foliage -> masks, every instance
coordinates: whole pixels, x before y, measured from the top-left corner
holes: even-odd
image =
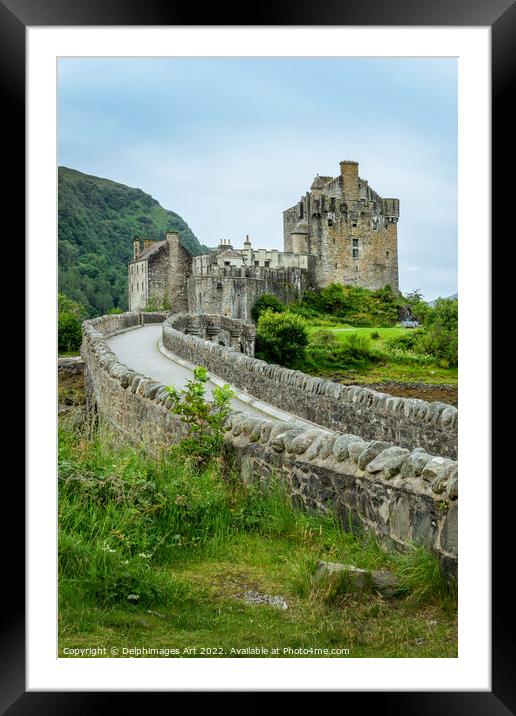
[[[167,391],[172,401],[171,411],[180,417],[187,429],[187,436],[181,445],[182,452],[196,459],[199,464],[205,462],[221,453],[223,442],[223,425],[231,409],[230,403],[235,394],[228,385],[214,387],[212,391],[213,402],[207,401],[205,385],[209,378],[206,368],[199,366],[194,369],[194,378],[187,381],[185,388],[179,391],[173,386],[167,386]]]
[[[403,303],[402,297],[388,285],[380,289],[374,291],[358,286],[333,283],[319,290],[311,290],[305,292],[301,301],[295,309],[296,313],[300,309],[307,312],[307,316],[316,316],[333,317],[333,320],[349,323],[356,326],[392,326],[396,324],[400,307]]]
[[[144,307],[144,311],[147,312],[155,312],[159,310],[158,302],[156,297],[152,295],[148,298],[146,306]]]
[[[58,353],[72,353],[78,351],[80,347],[82,339],[82,330],[81,325],[82,321],[86,316],[86,309],[79,303],[71,299],[63,293],[58,293]]]
[[[256,354],[259,358],[288,367],[304,357],[305,349],[309,342],[306,324],[303,318],[288,311],[277,313],[269,308],[262,312],[258,321],[256,335]]]
[[[428,303],[423,300],[423,295],[419,289],[415,289],[414,291],[410,292],[404,296],[405,300],[405,306],[408,307],[413,318],[419,322],[423,323],[430,307]]]
[[[442,366],[457,366],[458,362],[458,300],[438,299],[433,307],[429,308],[425,318],[424,325],[425,330],[419,341],[420,350],[435,356]]]
[[[114,308],[109,309],[107,313],[109,315],[115,315],[122,314],[124,311],[121,309],[116,307],[112,307]]]
[[[82,339],[81,321],[77,319],[74,315],[67,313],[58,314],[58,350],[60,353],[77,351],[80,347]]]
[[[257,322],[262,312],[268,309],[277,313],[281,313],[285,310],[285,306],[275,295],[267,293],[263,293],[256,301],[251,310],[251,315],[254,321]]]
[[[62,293],[58,293],[58,314],[69,314],[73,316],[78,319],[82,320],[86,318],[87,314],[85,307],[81,304],[71,299],[66,295]]]
[[[139,189],[135,189],[113,181],[92,176],[64,167],[59,167],[58,226],[58,263],[60,291],[84,306],[89,317],[105,314],[115,306],[127,310],[127,264],[132,257],[134,236],[143,236],[156,240],[164,239],[167,231],[178,231],[182,245],[194,256],[205,251],[184,220],[176,214],[161,207],[156,200]]]
[[[444,610],[431,569],[420,569],[416,560],[405,568],[398,555],[376,547],[368,541],[343,530],[336,516],[293,509],[281,483],[269,483],[267,493],[236,478],[221,480],[219,460],[199,467],[168,452],[153,460],[143,449],[121,444],[102,425],[89,437],[63,428],[62,420],[59,432],[58,526],[59,530],[59,649],[95,645],[119,648],[143,642],[152,647],[198,647],[187,655],[199,656],[199,645],[214,644],[226,648],[225,656],[231,656],[230,647],[287,645],[297,647],[352,645],[352,657],[448,657],[456,655],[456,608],[450,600]],[[350,563],[365,568],[389,568],[415,587],[414,598],[382,599],[373,595],[331,594],[313,586],[316,566],[319,559]],[[241,593],[250,588],[286,597],[289,610],[245,604]],[[432,579],[425,588],[425,573]]]

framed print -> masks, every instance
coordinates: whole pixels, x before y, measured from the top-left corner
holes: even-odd
[[[7,712],[94,710],[106,691],[344,691],[395,702],[397,712],[504,713],[512,708],[510,639],[502,588],[491,594],[491,562],[504,546],[500,525],[510,524],[508,487],[491,518],[490,302],[491,223],[503,219],[507,192],[489,187],[499,174],[501,150],[489,138],[511,137],[510,116],[502,107],[511,86],[516,15],[509,1],[487,8],[455,3],[439,10],[424,3],[314,8],[300,5],[291,17],[281,5],[238,25],[226,11],[198,26],[184,9],[105,3],[101,9],[2,0],[2,66],[9,144],[14,150],[6,211],[26,199],[27,271],[27,349],[26,614],[20,592],[4,635],[3,706]],[[21,485],[10,484],[10,504],[22,504]],[[458,463],[463,476],[458,506]]]

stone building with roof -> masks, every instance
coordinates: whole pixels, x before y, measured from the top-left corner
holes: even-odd
[[[358,162],[342,160],[338,177],[316,176],[308,190],[294,206],[283,212],[284,250],[254,248],[248,235],[241,249],[235,249],[228,240],[222,240],[215,251],[194,257],[182,246],[177,233],[171,233],[162,241],[134,240],[134,256],[129,265],[129,310],[142,310],[151,303],[159,308],[166,307],[173,312],[212,313],[250,321],[253,304],[262,293],[272,293],[286,303],[301,297],[303,291],[325,287],[331,283],[351,284],[377,290],[387,284],[398,291],[398,265],[397,224],[399,216],[399,199],[380,197],[358,174]]]

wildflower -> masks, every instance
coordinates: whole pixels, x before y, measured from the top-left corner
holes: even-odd
[[[139,555],[138,556],[145,559],[149,559],[153,556],[152,555],[151,553],[139,553]]]
[[[102,551],[113,553],[117,551],[116,550],[111,548],[107,545],[106,544],[102,547]]]
[[[134,594],[130,594],[127,596],[127,600],[136,602],[137,601],[139,600],[139,595]]]

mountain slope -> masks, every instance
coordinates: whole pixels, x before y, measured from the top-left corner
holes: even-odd
[[[178,231],[182,245],[193,255],[207,252],[207,247],[201,245],[185,221],[177,214],[162,207],[154,198],[140,190],[110,180],[89,175],[64,167],[59,167],[58,220],[58,249],[59,291],[84,305],[90,317],[105,313],[112,307],[127,308],[127,264],[133,253],[133,237],[164,239],[167,231]]]

